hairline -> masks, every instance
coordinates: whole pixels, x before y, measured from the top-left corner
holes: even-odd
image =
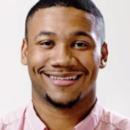
[[[33,14],[28,14],[26,18],[25,27],[25,38],[28,42],[28,25],[29,21],[33,18],[37,11],[39,11],[41,9],[45,9],[55,7],[64,7],[68,8],[71,7],[79,10],[86,11],[84,12],[89,13],[95,17],[95,25],[94,25],[97,31],[101,31],[99,32],[103,34],[104,35],[99,38],[102,40],[100,40],[102,44],[105,42],[105,25],[103,17],[102,18],[94,15],[94,14],[86,10],[74,7],[75,6],[68,6],[60,4],[58,4],[54,6],[44,7],[39,8],[32,13]],[[95,26],[96,25],[98,26]]]

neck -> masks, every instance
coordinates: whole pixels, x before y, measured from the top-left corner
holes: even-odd
[[[90,113],[96,101],[95,90],[95,89],[91,91],[89,91],[91,92],[78,103],[73,107],[71,108],[62,109],[53,107],[49,105],[43,101],[39,100],[38,96],[35,96],[33,93],[33,104],[39,118],[45,123],[49,130],[71,130]],[[64,125],[64,129],[63,127]]]

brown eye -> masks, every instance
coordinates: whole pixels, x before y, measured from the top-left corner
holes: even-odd
[[[77,49],[82,49],[80,50],[85,49],[88,47],[87,43],[80,41],[82,42],[78,41],[80,42],[76,42],[73,44],[73,48],[74,47]]]
[[[40,43],[41,46],[45,48],[52,48],[54,45],[55,44],[51,41],[44,41]]]

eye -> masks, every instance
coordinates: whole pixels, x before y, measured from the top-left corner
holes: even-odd
[[[39,43],[41,46],[48,49],[53,47],[54,46],[54,42],[52,41],[48,41],[50,40],[46,41],[43,41]]]
[[[74,43],[73,42],[73,47],[77,49],[82,49],[80,50],[84,49],[87,49],[88,45],[86,42],[79,41]]]

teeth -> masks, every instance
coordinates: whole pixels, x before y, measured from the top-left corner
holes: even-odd
[[[69,77],[64,77],[66,78],[60,77],[58,77],[50,76],[51,79],[56,80],[73,80],[77,78],[77,76]]]

